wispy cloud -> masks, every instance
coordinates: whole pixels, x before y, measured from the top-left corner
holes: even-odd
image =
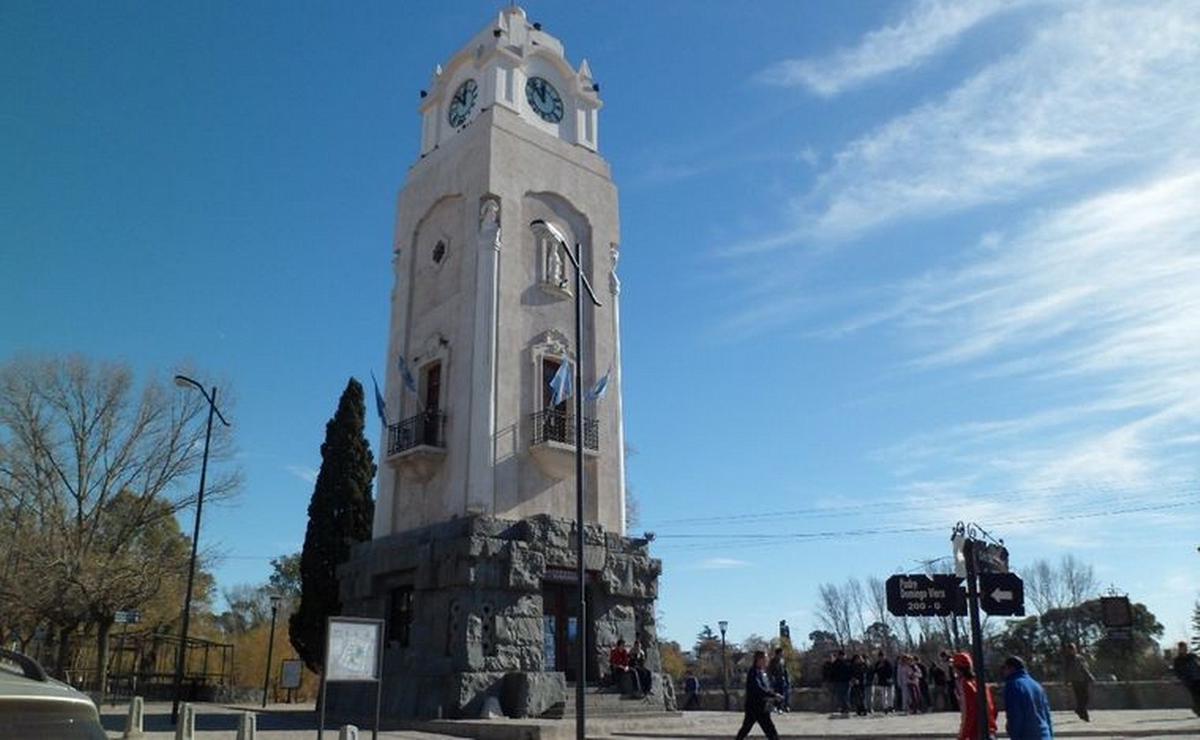
[[[927,219],[987,203],[1012,202],[1044,186],[1166,156],[1196,142],[1200,127],[1200,9],[1191,3],[1127,4],[1072,5],[1047,21],[1020,49],[986,67],[943,96],[882,125],[843,147],[812,189],[793,198],[789,227],[736,244],[730,251],[741,253],[848,239],[901,219]]]
[[[840,50],[828,57],[819,59],[792,59],[776,63],[759,74],[760,80],[769,84],[803,87],[820,96],[831,97],[890,73],[915,67],[950,47],[972,28],[995,15],[1023,4],[1018,0],[923,0],[913,4],[898,22],[867,34],[853,47]]]
[[[310,467],[298,465],[285,465],[285,470],[295,477],[309,484],[315,483],[318,471]]]
[[[726,248],[738,308],[722,320],[740,336],[797,326],[806,336],[853,342],[867,331],[894,339],[903,353],[891,368],[912,378],[935,372],[981,394],[997,392],[1018,400],[1009,416],[960,419],[900,441],[887,452],[903,485],[917,493],[946,483],[965,493],[1002,487],[1047,493],[1023,508],[1031,517],[1062,510],[1062,490],[1115,487],[1107,500],[1120,505],[1122,489],[1158,481],[1196,480],[1200,470],[1186,443],[1200,432],[1200,166],[1200,6],[1185,2],[1146,4],[1089,2],[1043,6],[1039,25],[998,57],[908,112],[881,123],[837,149],[811,187],[798,187],[782,216],[785,226]],[[950,5],[924,2],[899,24],[868,33],[859,45],[820,63],[804,63],[776,83],[803,85],[829,95],[889,71],[916,65],[1009,4]],[[902,228],[935,235],[941,262],[888,284],[852,285],[827,298],[803,288],[814,263],[884,240],[879,233]],[[953,223],[947,234],[962,234],[967,212],[990,216],[977,235],[938,237],[938,226]],[[1011,517],[1003,497],[971,503],[981,518]],[[772,271],[744,270],[747,255],[772,251]],[[1051,538],[1054,526],[1031,524],[1023,529]],[[880,61],[886,43],[895,50],[893,65]],[[1148,520],[1162,512],[1131,515]]]
[[[709,557],[699,562],[696,567],[701,570],[722,570],[743,568],[751,566],[750,562],[738,559],[725,557]]]

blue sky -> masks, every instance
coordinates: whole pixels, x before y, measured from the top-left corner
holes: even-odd
[[[624,369],[631,480],[664,567],[660,607],[668,636],[689,643],[702,624],[728,619],[732,638],[772,633],[779,618],[808,633],[819,583],[916,569],[915,560],[947,555],[949,527],[957,520],[976,521],[1005,538],[1017,565],[1070,552],[1095,566],[1098,578],[1147,603],[1177,639],[1197,594],[1200,419],[1200,13],[1192,3],[1030,2],[770,3],[527,3],[528,14],[563,41],[574,64],[587,57],[602,88],[600,144],[621,190]],[[418,93],[432,72],[504,4],[491,2],[173,4],[7,2],[0,31],[0,354],[84,352],[164,375],[188,361],[228,387],[246,484],[237,504],[207,510],[203,540],[225,554],[216,571],[223,586],[264,579],[269,557],[299,548],[324,426],[349,375],[365,380],[384,363],[394,197],[419,147]]]

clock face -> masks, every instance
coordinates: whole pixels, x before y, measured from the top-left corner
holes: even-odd
[[[564,108],[562,100],[557,91],[548,81],[539,77],[530,77],[527,82],[526,89],[527,100],[534,111],[544,120],[551,123],[557,123],[562,120]]]
[[[472,79],[468,79],[461,84],[454,94],[449,104],[447,118],[451,126],[458,127],[465,123],[475,104],[478,97],[478,89],[476,81]]]

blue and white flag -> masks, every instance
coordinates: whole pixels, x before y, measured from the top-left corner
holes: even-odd
[[[573,374],[570,362],[564,361],[559,367],[553,378],[549,382],[549,386],[553,392],[551,403],[552,406],[556,406],[563,402],[573,394]]]
[[[611,372],[611,365],[606,372],[587,393],[585,397],[590,401],[600,401],[606,394],[608,389]]]
[[[414,377],[404,357],[401,355],[398,361],[398,365],[404,386],[410,391],[415,394],[417,393],[417,385]]]
[[[387,427],[389,423],[387,418],[386,405],[385,401],[378,387],[377,381],[372,370],[371,370],[371,375],[373,383],[377,413],[383,425]]]

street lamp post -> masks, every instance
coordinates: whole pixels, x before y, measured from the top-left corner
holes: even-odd
[[[721,635],[721,671],[724,711],[730,711],[730,700],[728,688],[728,681],[726,655],[726,634],[728,623],[726,620],[720,620],[718,624]]]
[[[585,287],[594,307],[602,307],[585,275],[580,262],[580,245],[576,241],[574,251],[568,248],[566,240],[562,233],[550,223],[540,219],[531,222],[530,226],[535,232],[553,238],[567,255],[575,271],[575,289],[574,302],[576,357],[574,382],[576,510],[576,543],[578,599],[577,618],[578,653],[576,675],[576,740],[585,740],[587,640],[586,572],[584,558],[584,487],[582,393],[582,370],[584,347],[583,336],[583,291]]]
[[[174,380],[176,385],[182,388],[193,387],[200,391],[209,405],[202,463],[193,532],[191,553],[182,619],[180,644],[176,659],[171,720],[173,725],[177,724],[185,664],[192,598],[202,511],[213,419],[214,415],[227,427],[229,423],[216,407],[217,387],[213,387],[210,394],[198,381],[183,375],[175,375]]]
[[[271,623],[265,674],[264,679],[261,707],[266,708],[273,656],[273,646],[278,606],[282,597],[276,594],[270,595],[271,609]]]

